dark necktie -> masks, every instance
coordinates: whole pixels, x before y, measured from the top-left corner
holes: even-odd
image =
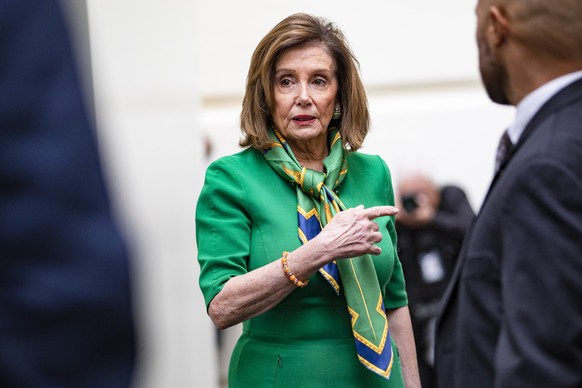
[[[497,150],[495,168],[495,172],[497,172],[507,159],[511,151],[513,144],[510,138],[506,130],[500,140],[499,145]]]

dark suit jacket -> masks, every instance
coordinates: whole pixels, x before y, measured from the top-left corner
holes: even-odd
[[[1,0],[0,8],[0,387],[123,387],[129,385],[134,357],[134,334],[131,310],[127,252],[113,220],[100,169],[96,146],[81,95],[66,31],[58,6],[54,0]]]
[[[440,388],[519,387],[582,387],[582,79],[562,90],[543,106],[529,124],[509,159],[495,177],[484,203],[465,240],[451,284],[445,293],[437,321],[436,369]]]

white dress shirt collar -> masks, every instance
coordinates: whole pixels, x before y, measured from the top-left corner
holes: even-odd
[[[507,130],[509,136],[513,144],[517,143],[527,125],[542,106],[552,97],[564,88],[582,77],[582,71],[577,71],[556,78],[534,90],[524,98],[520,102],[517,106],[515,120],[511,126]]]

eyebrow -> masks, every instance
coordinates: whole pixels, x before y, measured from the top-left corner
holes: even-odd
[[[333,69],[321,68],[317,68],[313,70],[312,69],[311,73],[317,73],[315,74],[321,73],[325,73],[333,76],[334,75],[334,71]],[[283,68],[279,68],[281,69],[275,69],[275,74],[277,75],[280,73],[293,73],[297,72],[293,69]]]

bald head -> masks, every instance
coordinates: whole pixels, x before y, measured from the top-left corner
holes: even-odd
[[[512,37],[538,55],[543,55],[563,60],[582,60],[582,0],[487,0],[493,5],[497,5],[505,11],[512,25]]]
[[[582,69],[582,0],[478,0],[476,11],[477,17],[477,31],[476,35],[479,52],[479,63],[482,80],[490,98],[497,103],[516,105],[529,93],[544,84],[562,75]]]

